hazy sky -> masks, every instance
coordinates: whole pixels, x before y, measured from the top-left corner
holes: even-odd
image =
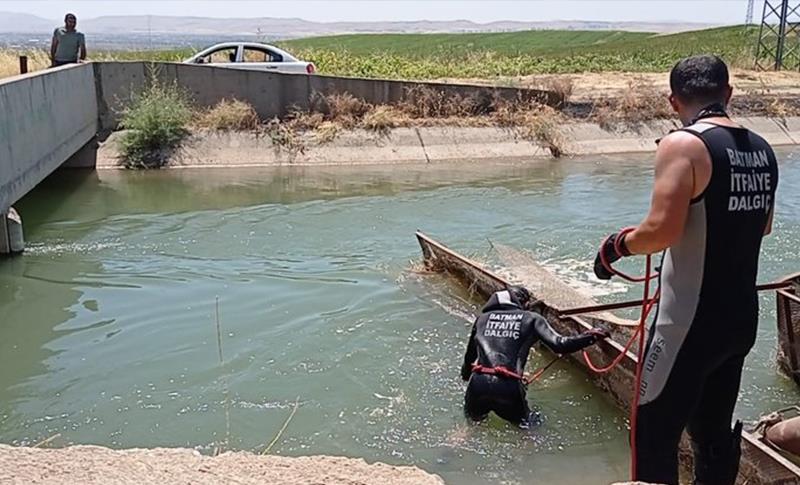
[[[0,10],[29,13],[50,19],[60,19],[67,10],[85,18],[109,15],[149,14],[154,15],[183,15],[221,17],[296,17],[317,21],[417,20],[421,19],[438,20],[466,19],[478,22],[487,22],[497,20],[595,20],[694,21],[708,23],[743,23],[746,13],[747,0],[554,0],[480,1],[382,1],[378,0],[348,1],[305,1],[225,0],[215,1],[193,0],[80,0],[69,1],[42,0],[0,0]],[[756,17],[760,17],[763,0],[756,0]]]

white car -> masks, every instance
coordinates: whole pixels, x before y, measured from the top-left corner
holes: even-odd
[[[187,59],[183,63],[199,64],[238,69],[271,72],[298,74],[314,74],[316,68],[313,63],[299,60],[285,51],[273,46],[259,43],[232,42],[218,44],[208,48]]]

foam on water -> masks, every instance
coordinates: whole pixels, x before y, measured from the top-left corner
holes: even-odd
[[[593,262],[588,260],[580,260],[572,258],[567,258],[562,260],[546,260],[541,263],[544,268],[550,271],[561,279],[567,284],[581,293],[594,298],[616,295],[626,295],[631,287],[627,284],[618,280],[600,281],[594,275]]]

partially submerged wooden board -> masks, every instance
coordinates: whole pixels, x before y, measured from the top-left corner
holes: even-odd
[[[552,308],[560,312],[573,308],[594,306],[599,303],[590,297],[581,293],[570,286],[538,263],[528,252],[500,244],[492,244],[513,280],[524,282],[529,291]],[[584,314],[620,326],[637,326],[639,322],[618,317],[610,312],[596,312]]]
[[[428,269],[449,274],[458,280],[474,294],[484,299],[488,298],[493,292],[506,288],[511,282],[479,264],[460,255],[418,231],[416,235],[422,250],[425,264]],[[800,468],[764,443],[755,435],[745,431],[742,435],[742,455],[737,483],[751,485],[779,485],[800,484]],[[570,359],[588,372],[589,376],[596,385],[607,391],[620,408],[627,411],[630,405],[637,357],[628,351],[618,367],[605,374],[596,374],[589,370],[579,353],[570,355]],[[628,327],[616,327],[617,331],[608,339],[586,349],[594,362],[600,364],[609,362],[623,351],[623,347],[617,340],[624,341],[625,336],[631,334]],[[556,330],[565,334],[579,333],[592,327],[585,318],[575,316],[561,317],[558,309],[547,306],[544,315]],[[560,291],[577,293],[565,298],[582,298],[577,290],[560,288]],[[684,439],[682,454],[689,457],[692,453],[687,448],[688,443]],[[535,282],[521,281],[531,289]]]

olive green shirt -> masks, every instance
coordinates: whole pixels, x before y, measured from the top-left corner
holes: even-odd
[[[53,36],[54,40],[58,40],[58,44],[55,53],[54,60],[60,62],[78,62],[79,52],[81,47],[85,47],[85,41],[84,34],[78,31],[68,32],[63,26],[55,29]]]

